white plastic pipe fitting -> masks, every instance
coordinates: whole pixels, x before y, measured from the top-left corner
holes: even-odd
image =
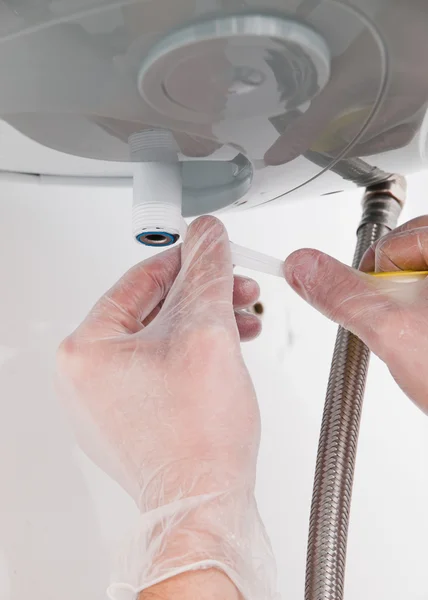
[[[182,171],[178,156],[178,147],[172,134],[164,130],[148,130],[132,135],[129,140],[132,159],[135,165],[134,170],[134,195],[132,224],[134,237],[138,242],[147,246],[164,247],[172,245],[178,241],[183,234],[184,222],[182,216]]]
[[[135,164],[134,182],[133,229],[134,238],[143,245],[155,247],[166,247],[174,244],[180,239],[185,240],[187,226],[182,216],[182,196],[183,190],[182,171],[178,156],[178,148],[172,134],[165,130],[148,130],[132,135],[129,141],[132,159]],[[231,242],[231,252],[234,265],[263,273],[282,276],[282,262],[276,259],[237,245]]]

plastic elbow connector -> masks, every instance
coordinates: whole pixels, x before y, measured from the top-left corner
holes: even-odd
[[[155,247],[166,247],[186,238],[187,226],[182,216],[182,171],[178,156],[178,149],[173,136],[169,131],[159,130],[148,130],[132,135],[129,141],[132,158],[135,164],[134,177],[133,234],[135,239],[143,245]],[[232,261],[235,266],[281,277],[283,276],[282,261],[238,245],[231,243]]]

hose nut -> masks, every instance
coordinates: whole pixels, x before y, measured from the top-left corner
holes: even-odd
[[[364,198],[364,204],[372,195],[381,196],[388,196],[393,198],[403,207],[406,201],[407,195],[407,182],[405,177],[397,174],[393,174],[384,181],[370,186],[367,189]]]

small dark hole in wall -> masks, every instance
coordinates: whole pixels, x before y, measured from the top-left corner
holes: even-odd
[[[253,308],[255,314],[260,316],[264,314],[265,311],[264,306],[261,302],[259,302],[255,304]]]

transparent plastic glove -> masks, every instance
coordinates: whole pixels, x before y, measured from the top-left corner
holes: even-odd
[[[258,404],[251,380],[242,358],[238,327],[250,323],[236,318],[232,300],[234,283],[229,241],[225,229],[219,221],[208,216],[192,224],[184,244],[136,267],[102,298],[76,332],[62,344],[58,357],[59,386],[73,416],[81,445],[88,455],[131,494],[141,510],[140,523],[124,551],[108,594],[111,599],[135,599],[138,593],[178,574],[199,568],[218,568],[227,574],[246,600],[270,600],[275,597],[276,580],[274,559],[254,498],[254,491],[260,432]],[[238,279],[235,285],[235,304],[243,304],[244,297],[253,302],[258,293],[256,284]]]
[[[377,278],[354,270],[326,255],[314,250],[299,250],[286,260],[285,273],[287,280],[302,297],[325,315],[360,337],[388,366],[392,374],[405,393],[423,410],[428,414],[428,380],[426,374],[426,365],[428,354],[428,279],[411,283],[385,278]],[[425,271],[428,265],[428,217],[424,216],[409,222],[383,238],[368,251],[362,262],[361,269],[366,272],[381,271]]]

